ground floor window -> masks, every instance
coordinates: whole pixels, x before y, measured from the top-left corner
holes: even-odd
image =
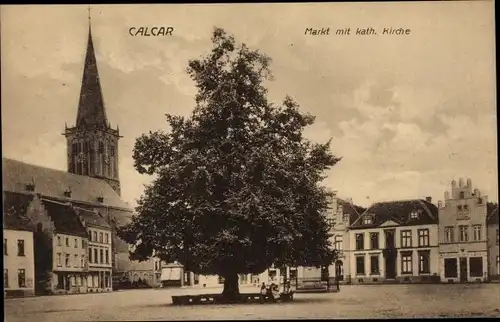
[[[379,265],[379,256],[377,255],[373,255],[371,256],[370,257],[370,274],[373,275],[378,275],[380,274]]]
[[[4,269],[4,288],[8,288],[9,286],[8,279],[9,281],[8,276],[8,269]]]
[[[458,268],[457,259],[455,258],[446,258],[448,259],[444,259],[444,263],[445,277],[448,278],[454,278],[458,277]]]
[[[412,253],[401,253],[401,265],[402,263],[401,270],[402,274],[411,274],[412,272]]]
[[[64,276],[62,274],[58,274],[57,277],[57,289],[64,289]]]
[[[365,275],[365,257],[363,256],[356,256],[356,275]]]
[[[469,257],[470,276],[473,277],[482,277],[483,275],[483,258],[481,257],[471,257],[470,259]]]
[[[419,252],[419,273],[426,274],[430,273],[430,251],[423,251]]]
[[[275,281],[277,274],[276,270],[273,269],[272,271],[271,268],[268,272],[269,281],[271,281],[269,282]]]

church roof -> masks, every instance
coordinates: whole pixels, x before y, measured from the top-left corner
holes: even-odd
[[[44,197],[51,197],[66,201],[77,201],[95,204],[97,207],[108,206],[115,207],[132,211],[131,207],[125,202],[120,197],[112,188],[108,183],[102,180],[86,176],[78,175],[62,171],[21,162],[13,159],[3,158],[3,191],[22,192],[28,191],[26,185],[31,183],[35,183],[35,192],[39,193]],[[71,190],[71,197],[65,197],[64,192],[69,189]],[[104,201],[101,204],[97,199],[102,196]]]
[[[106,115],[103,97],[100,83],[98,70],[92,37],[90,25],[86,55],[84,65],[78,110],[76,124],[76,128],[108,128],[108,121]]]
[[[435,205],[427,201],[419,199],[415,199],[413,200],[405,200],[397,201],[379,202],[372,205],[352,224],[351,228],[361,228],[378,227],[386,222],[391,221],[398,225],[404,226],[433,224],[438,223],[438,210]],[[362,219],[366,216],[372,216],[372,224],[365,223]],[[418,216],[412,218],[412,213],[416,212]]]
[[[19,230],[29,231],[33,231],[33,226],[30,220],[26,216],[28,208],[33,199],[32,195],[3,191],[3,224],[4,229]]]

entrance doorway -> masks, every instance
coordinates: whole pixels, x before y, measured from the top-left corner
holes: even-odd
[[[460,267],[460,282],[467,282],[468,278],[467,260],[468,259],[463,257],[459,259]]]
[[[341,260],[337,260],[335,264],[335,276],[338,277],[339,282],[344,280],[344,276],[343,263]]]
[[[386,248],[384,252],[385,262],[385,279],[395,279],[396,275],[396,265],[397,253],[395,245],[395,229],[389,229],[384,231],[385,236]]]

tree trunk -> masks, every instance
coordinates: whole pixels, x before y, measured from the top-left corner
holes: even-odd
[[[239,291],[238,276],[239,275],[235,273],[231,273],[224,276],[224,288],[222,294],[226,300],[233,301],[237,300],[240,294]]]

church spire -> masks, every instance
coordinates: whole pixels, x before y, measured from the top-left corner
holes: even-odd
[[[76,127],[79,128],[92,128],[96,127],[101,128],[107,128],[108,121],[106,115],[98,71],[93,43],[91,29],[90,5],[89,8],[89,28],[87,48],[83,72],[82,83],[78,108]]]

